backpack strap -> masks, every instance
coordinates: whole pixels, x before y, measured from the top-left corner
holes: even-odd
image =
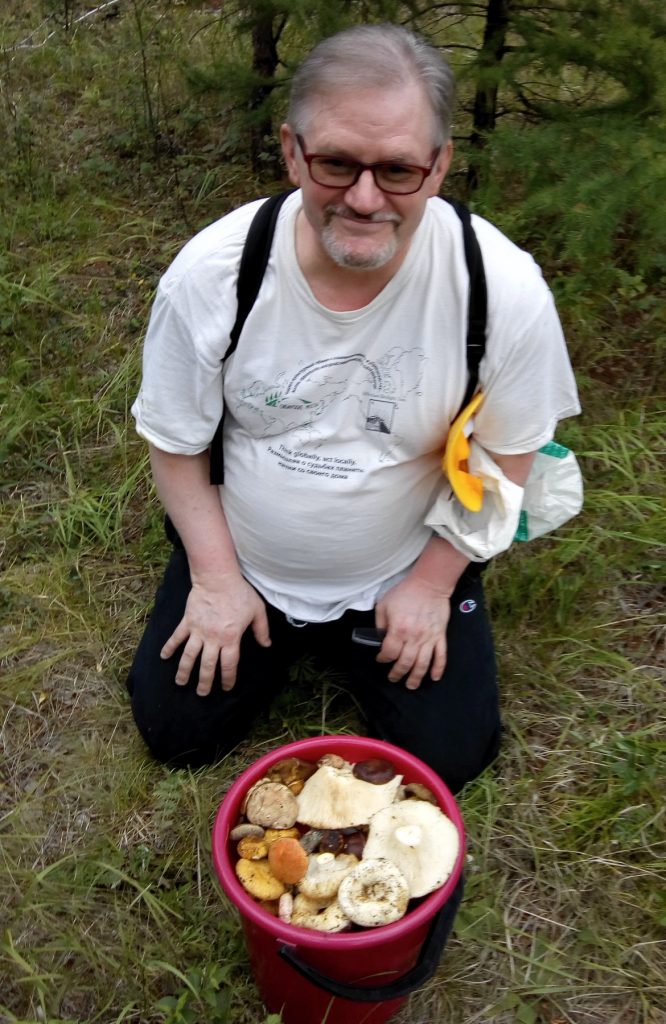
[[[480,363],[485,353],[487,317],[487,287],[482,256],[477,237],[472,226],[470,211],[465,205],[455,200],[447,199],[460,219],[462,227],[464,250],[470,283],[469,288],[468,323],[466,345],[466,352],[468,375],[468,383],[458,415],[469,403],[477,389]]]
[[[274,233],[280,210],[285,200],[295,190],[291,189],[270,198],[263,203],[251,222],[242,253],[236,286],[237,298],[237,315],[230,334],[230,344],[223,358],[227,359],[236,349],[242,329],[258,295],[270,255]],[[223,484],[223,451],[222,438],[224,414],[218,425],[210,447],[210,483],[216,485]]]

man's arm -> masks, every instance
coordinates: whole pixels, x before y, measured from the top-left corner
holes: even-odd
[[[406,677],[405,684],[408,689],[417,689],[428,670],[434,682],[442,678],[446,662],[446,631],[450,614],[450,597],[469,560],[444,538],[433,536],[407,576],[383,596],[376,606],[376,626],[387,631],[377,661],[393,664],[388,676],[389,681],[396,682]],[[501,455],[490,453],[493,459],[508,479],[522,487],[526,481],[536,452],[516,455]]]
[[[209,457],[207,452],[192,456],[170,454],[150,445],[151,467],[159,496],[183,543],[188,559],[192,584],[183,618],[161,651],[162,658],[170,658],[181,645],[185,644],[175,679],[178,684],[187,684],[196,658],[201,655],[197,693],[204,696],[210,692],[217,663],[221,666],[223,689],[231,689],[235,683],[241,636],[251,624],[257,642],[264,646],[271,645],[264,602],[242,575],[219,497],[219,490],[209,483]]]

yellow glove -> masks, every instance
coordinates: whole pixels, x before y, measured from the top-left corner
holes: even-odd
[[[484,397],[479,391],[453,422],[448,433],[442,464],[443,471],[447,477],[456,496],[463,506],[470,511],[480,511],[483,501],[483,485],[481,479],[469,473],[467,460],[470,452],[469,442],[464,432],[464,426],[480,406]]]

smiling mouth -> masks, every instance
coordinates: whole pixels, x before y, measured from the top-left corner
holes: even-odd
[[[338,217],[348,223],[361,226],[372,227],[378,229],[387,224],[391,224],[396,227],[400,222],[400,218],[393,214],[380,214],[376,213],[366,216],[358,215],[353,211],[345,207],[332,207],[327,212],[327,221],[329,225],[334,217]]]

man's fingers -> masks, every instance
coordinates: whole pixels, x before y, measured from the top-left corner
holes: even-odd
[[[444,641],[440,640],[432,646],[428,644],[418,647],[411,645],[405,644],[393,659],[393,663],[387,679],[391,682],[398,682],[404,679],[407,689],[417,689],[428,672],[433,681],[438,681],[442,677],[446,662],[446,646]],[[383,662],[390,660],[391,645],[389,651],[376,659]]]
[[[240,647],[236,644],[230,644],[223,647],[220,653],[220,664],[222,679],[222,690],[229,691],[234,687],[236,680],[236,676],[240,653]]]
[[[171,657],[175,652],[187,639],[189,635],[189,630],[185,627],[182,621],[171,636],[166,642],[160,652],[160,657],[165,660]]]
[[[202,648],[202,642],[194,637],[190,636],[181,656],[175,678],[175,682],[179,685],[185,685],[189,679],[195,662]]]
[[[382,643],[380,650],[377,655],[376,660],[380,663],[387,663],[396,662],[403,652],[404,642],[389,634],[387,634]]]
[[[442,678],[446,664],[446,644],[444,640],[440,640],[435,646],[430,671],[430,676],[433,681],[438,681]]]
[[[400,653],[392,666],[388,676],[389,682],[397,682],[401,680],[414,669],[415,679],[422,659],[419,648],[412,644],[405,644],[402,648]],[[427,664],[423,671],[427,669]]]
[[[218,657],[217,652],[215,648],[204,647],[202,652],[198,679],[196,691],[199,696],[206,696],[210,693],[213,683]]]
[[[271,645],[268,620],[264,606],[262,606],[255,616],[252,622],[252,628],[255,639],[261,646],[266,647]]]

